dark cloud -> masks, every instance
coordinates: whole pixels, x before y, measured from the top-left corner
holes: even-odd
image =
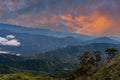
[[[47,28],[52,30],[63,31],[87,34],[90,35],[98,35],[96,36],[105,35],[111,35],[120,36],[119,29],[120,31],[119,27],[120,19],[119,20],[120,12],[120,0],[0,0],[0,21],[6,23],[21,25],[25,26],[34,27]]]

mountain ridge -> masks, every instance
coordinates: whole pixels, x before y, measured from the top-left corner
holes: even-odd
[[[116,44],[120,44],[120,41],[113,39],[109,37],[100,37],[90,40],[86,41],[85,44],[100,43],[109,43]]]
[[[42,35],[36,35],[25,33],[18,33],[7,30],[0,30],[0,37],[4,38],[5,40],[7,35],[11,35],[15,36],[16,40],[17,40],[22,44],[19,46],[9,46],[1,45],[0,43],[0,47],[3,49],[0,49],[0,50],[7,51],[12,51],[14,54],[14,52],[17,53],[24,55],[31,55],[35,53],[43,52],[53,50],[64,47],[72,45],[80,45],[82,41],[79,40],[74,38],[69,37],[63,38],[54,37]]]
[[[17,25],[5,24],[0,23],[0,29],[4,30],[5,29],[17,32],[22,33],[26,33],[38,35],[45,35],[50,36],[63,38],[66,37],[71,37],[79,39],[88,40],[96,38],[94,36],[90,36],[82,34],[71,33],[65,32],[61,32],[53,31],[48,29],[36,28],[30,28]],[[14,28],[9,28],[12,27]]]
[[[87,45],[75,46],[68,46],[68,47],[55,50],[43,53],[36,54],[35,57],[35,58],[44,59],[46,60],[47,58],[47,60],[56,61],[66,62],[67,64],[67,62],[72,63],[77,63],[78,61],[77,57],[82,54],[86,51],[90,51],[88,52],[93,53],[95,51],[101,51],[102,52],[102,56],[105,57],[105,50],[108,48],[117,48],[115,49],[120,50],[120,44],[116,44],[104,43],[95,43]]]

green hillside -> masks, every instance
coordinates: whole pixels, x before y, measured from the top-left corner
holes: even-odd
[[[66,73],[70,72],[66,69],[69,69],[69,65],[71,68],[70,64],[63,63],[59,62],[44,60],[36,59],[31,59],[27,57],[21,57],[12,55],[4,54],[0,54],[0,74],[8,74],[19,73],[23,72],[22,73],[26,72],[31,73],[35,75],[42,75],[46,76],[47,75],[55,77],[64,77],[68,75]]]
[[[105,50],[105,59],[102,55],[102,52],[98,51],[96,51],[92,53],[88,51],[87,51],[82,54],[79,54],[81,55],[75,58],[77,59],[78,57],[79,64],[76,64],[76,68],[72,70],[70,69],[71,65],[70,63],[63,63],[59,61],[53,61],[37,59],[33,59],[26,57],[21,57],[12,55],[4,54],[0,54],[0,80],[120,80],[120,55],[117,49],[113,48],[109,48]]]
[[[69,80],[120,80],[120,54],[118,54],[118,51],[116,49],[112,48],[110,49],[108,49],[105,51],[107,56],[106,55],[106,59],[103,60],[98,51],[96,52],[92,55],[88,52],[86,52],[81,55],[80,54],[79,61],[80,59],[80,64],[77,68],[76,67],[73,71],[71,75]]]
[[[0,80],[64,80],[66,79],[59,78],[55,78],[47,76],[35,76],[31,74],[27,73],[15,73],[17,74],[12,74],[0,75]]]
[[[103,65],[97,72],[97,73],[93,75],[92,80],[120,80],[120,55],[117,55],[116,57],[109,61],[106,61]]]
[[[104,57],[105,52],[104,51],[108,48],[117,48],[115,49],[120,50],[120,45],[119,44],[115,44],[101,43],[95,43],[97,44],[93,44],[82,46],[70,46],[63,48],[52,51],[47,52],[42,54],[41,53],[36,55],[35,58],[41,59],[45,59],[51,61],[60,61],[64,63],[65,62],[66,63],[70,63],[74,64],[75,62],[75,65],[78,61],[77,57],[86,51],[88,51],[92,53],[95,51],[101,51],[101,52]]]

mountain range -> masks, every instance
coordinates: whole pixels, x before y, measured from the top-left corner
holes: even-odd
[[[80,45],[81,43],[81,41],[71,37],[67,37],[63,38],[53,37],[41,35],[36,35],[25,33],[19,33],[13,32],[6,30],[0,30],[0,35],[2,38],[3,40],[3,38],[6,39],[6,36],[13,35],[11,36],[15,36],[16,40],[18,40],[20,44],[21,45],[16,46],[2,45],[1,43],[0,47],[2,51],[9,51],[13,53],[18,53],[24,55],[31,55],[35,53],[44,52],[57,49],[58,48],[67,47],[65,46],[72,45]],[[12,39],[11,41],[13,41]]]
[[[100,51],[103,57],[103,59],[106,55],[105,54],[105,50],[109,48],[117,48],[115,49],[120,50],[120,44],[116,44],[104,43],[93,43],[95,44],[91,44],[82,46],[71,46],[64,48],[59,49],[52,51],[51,51],[44,53],[36,54],[34,57],[34,58],[46,60],[53,61],[60,61],[64,63],[74,63],[74,64],[78,62],[78,56],[79,56],[85,52],[85,51],[89,51],[92,55],[95,51]]]
[[[98,38],[94,38],[96,39],[86,41],[85,44],[100,43],[109,43],[116,44],[120,44],[120,41],[118,40],[113,39],[109,37],[100,37]]]
[[[65,37],[71,37],[76,38],[82,40],[90,40],[96,37],[92,36],[91,36],[80,34],[72,33],[58,32],[53,31],[48,29],[34,28],[30,28],[16,25],[4,24],[1,23],[0,26],[0,30],[7,30],[19,33],[25,33],[29,34],[42,35],[54,37],[64,38]]]
[[[0,53],[13,54],[17,54],[19,57],[19,55],[28,56],[34,55],[40,53],[45,53],[51,51],[53,51],[60,48],[64,48],[70,46],[83,46],[80,48],[87,46],[88,46],[95,43],[103,43],[118,44],[120,43],[119,38],[109,37],[98,37],[85,35],[72,33],[59,32],[55,32],[47,29],[33,28],[24,27],[20,26],[7,24],[2,24],[1,22],[0,27]]]
[[[92,54],[91,55],[96,51],[100,51],[102,55],[102,59],[106,60],[105,50],[109,48],[114,48],[118,50],[119,52],[120,48],[120,39],[117,37],[98,37],[85,35],[72,33],[59,32],[55,32],[47,29],[31,28],[23,27],[14,25],[4,24],[0,24],[0,74],[19,73],[23,72],[22,73],[26,72],[31,73],[35,75],[41,75],[55,77],[62,77],[62,78],[70,75],[71,70],[77,66],[79,65],[79,61],[78,57],[86,51],[88,51]],[[101,71],[96,72],[99,73],[101,73]],[[103,68],[103,70],[102,73],[104,70]]]

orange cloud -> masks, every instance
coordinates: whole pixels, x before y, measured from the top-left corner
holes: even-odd
[[[111,19],[108,17],[104,15],[97,13],[99,12],[94,12],[96,13],[93,13],[89,15],[82,15],[75,17],[74,18],[69,15],[64,16],[61,18],[67,22],[63,23],[67,26],[69,26],[72,30],[73,32],[78,33],[86,34],[90,35],[94,35],[99,36],[105,34],[104,32],[108,30],[108,29],[112,27],[113,23]]]
[[[2,22],[7,23],[14,24],[31,27],[36,27],[50,29],[56,31],[61,31],[65,32],[65,31],[83,34],[99,36],[108,35],[113,35],[120,36],[120,26],[119,28],[120,19],[119,14],[120,16],[120,8],[119,3],[120,5],[120,0],[108,0],[110,1],[104,0],[91,0],[93,1],[87,0],[46,0],[17,0],[19,1],[13,0],[0,0],[0,9],[1,13],[0,17]]]
[[[11,23],[16,22],[16,24],[21,25],[35,27],[45,28],[57,31],[66,31],[65,28],[72,32],[77,33],[91,35],[98,36],[109,35],[119,35],[119,27],[116,27],[120,24],[118,24],[120,20],[117,18],[115,18],[119,20],[115,21],[114,20],[114,19],[110,17],[109,17],[106,15],[96,11],[97,12],[92,13],[88,15],[81,15],[81,14],[77,16],[72,16],[74,15],[70,13],[62,15],[63,16],[58,16],[55,14],[50,14],[49,16],[44,15],[46,13],[46,12],[41,15],[43,15],[45,16],[38,16],[36,13],[36,17],[37,17],[39,18],[34,18],[33,13],[29,13],[29,14],[22,15],[19,17],[16,18],[16,19],[8,21]],[[114,29],[113,30],[113,25],[116,28]],[[22,16],[25,18],[21,18],[21,16]],[[59,28],[61,27],[66,27],[64,28]],[[64,25],[61,25],[62,24]],[[112,31],[112,34],[111,33]]]

